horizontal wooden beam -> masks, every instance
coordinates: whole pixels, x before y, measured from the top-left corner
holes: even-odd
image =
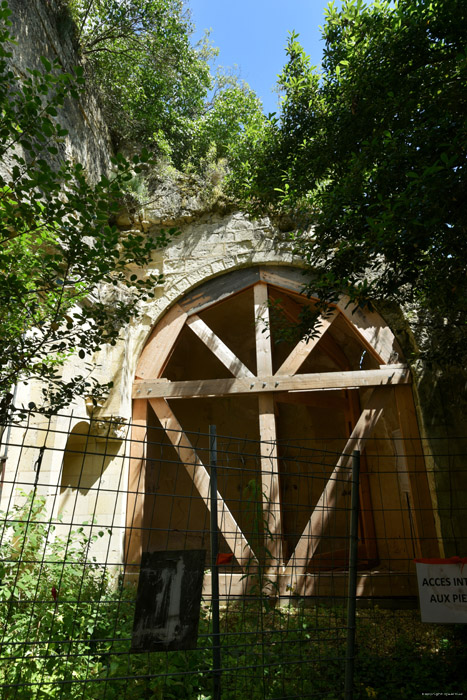
[[[405,367],[383,367],[381,369],[307,374],[266,376],[259,378],[245,378],[194,380],[171,382],[167,380],[135,380],[133,387],[133,398],[178,398],[215,397],[236,394],[255,394],[274,391],[289,391],[293,392],[314,391],[334,389],[349,389],[363,387],[388,386],[412,383],[409,369]]]

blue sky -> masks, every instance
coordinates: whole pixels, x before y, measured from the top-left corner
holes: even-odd
[[[185,4],[190,8],[193,22],[196,26],[195,40],[202,37],[205,29],[211,28],[211,42],[220,49],[218,65],[228,66],[239,65],[240,75],[255,91],[262,100],[265,112],[276,111],[278,96],[271,91],[276,81],[276,77],[286,62],[285,47],[287,41],[288,31],[295,30],[300,36],[300,41],[311,58],[313,64],[320,65],[323,45],[319,28],[324,22],[324,10],[327,5],[327,0],[185,0]]]

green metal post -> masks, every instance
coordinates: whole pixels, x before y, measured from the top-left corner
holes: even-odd
[[[345,700],[352,700],[353,696],[353,686],[355,654],[356,609],[357,568],[358,556],[358,526],[359,504],[359,482],[360,460],[360,451],[354,450],[352,457],[351,507],[350,526],[349,576],[348,585],[347,626],[346,660],[345,671]]]
[[[212,647],[213,661],[213,700],[220,700],[221,696],[221,658],[220,635],[219,602],[219,574],[217,561],[218,551],[217,484],[217,449],[216,426],[209,426],[210,453],[210,490],[211,510],[210,514],[211,536],[211,586],[213,645]]]

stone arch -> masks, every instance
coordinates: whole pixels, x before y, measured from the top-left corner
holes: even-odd
[[[270,546],[282,590],[312,591],[313,572],[345,567],[345,547],[326,550],[326,531],[331,515],[346,496],[344,474],[353,449],[365,450],[373,436],[384,435],[392,450],[381,449],[377,461],[392,459],[393,469],[379,479],[378,489],[372,486],[372,459],[365,457],[361,488],[362,509],[360,559],[368,569],[382,562],[393,569],[396,561],[408,562],[408,553],[427,556],[438,552],[431,502],[410,385],[411,377],[394,334],[376,312],[366,313],[352,307],[344,297],[320,322],[312,338],[274,344],[276,311],[289,322],[296,323],[302,312],[315,313],[316,300],[302,297],[303,277],[299,270],[282,266],[261,266],[234,271],[200,285],[171,307],[153,330],[139,359],[133,389],[134,409],[127,524],[126,564],[136,564],[143,549],[162,548],[162,540],[151,532],[161,532],[167,505],[157,494],[158,487],[153,478],[158,467],[148,438],[154,426],[162,428],[183,469],[181,500],[191,491],[196,493],[197,526],[192,529],[200,535],[181,541],[169,535],[172,548],[203,546],[206,533],[206,513],[209,506],[209,474],[187,433],[216,422],[223,434],[246,434],[261,445],[257,472],[263,498],[265,529],[272,534]],[[332,443],[340,455],[324,469],[322,487],[312,493],[302,493],[285,466],[284,439],[292,455],[303,448],[303,439]],[[246,532],[231,489],[243,486],[226,482],[225,491],[221,493],[219,525],[224,544],[231,549],[240,572],[258,556]],[[396,518],[389,499],[400,497],[403,489],[408,499]],[[380,533],[388,527],[392,535],[383,542]],[[291,497],[284,496],[289,485],[296,493]],[[381,499],[381,480],[386,497]],[[204,425],[195,425],[195,420],[203,420]]]

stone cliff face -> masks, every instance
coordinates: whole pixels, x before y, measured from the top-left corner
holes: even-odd
[[[11,66],[18,75],[26,76],[29,69],[41,69],[40,55],[44,56],[51,61],[57,59],[64,71],[71,72],[80,61],[71,24],[62,4],[57,0],[9,0],[9,6],[12,13],[10,20],[12,24],[11,33],[16,37],[17,45],[12,48]],[[65,155],[83,164],[92,180],[109,169],[109,157],[112,151],[109,133],[100,113],[98,103],[93,93],[88,90],[82,93],[79,101],[69,100],[59,117],[61,125],[69,131],[64,146]]]

